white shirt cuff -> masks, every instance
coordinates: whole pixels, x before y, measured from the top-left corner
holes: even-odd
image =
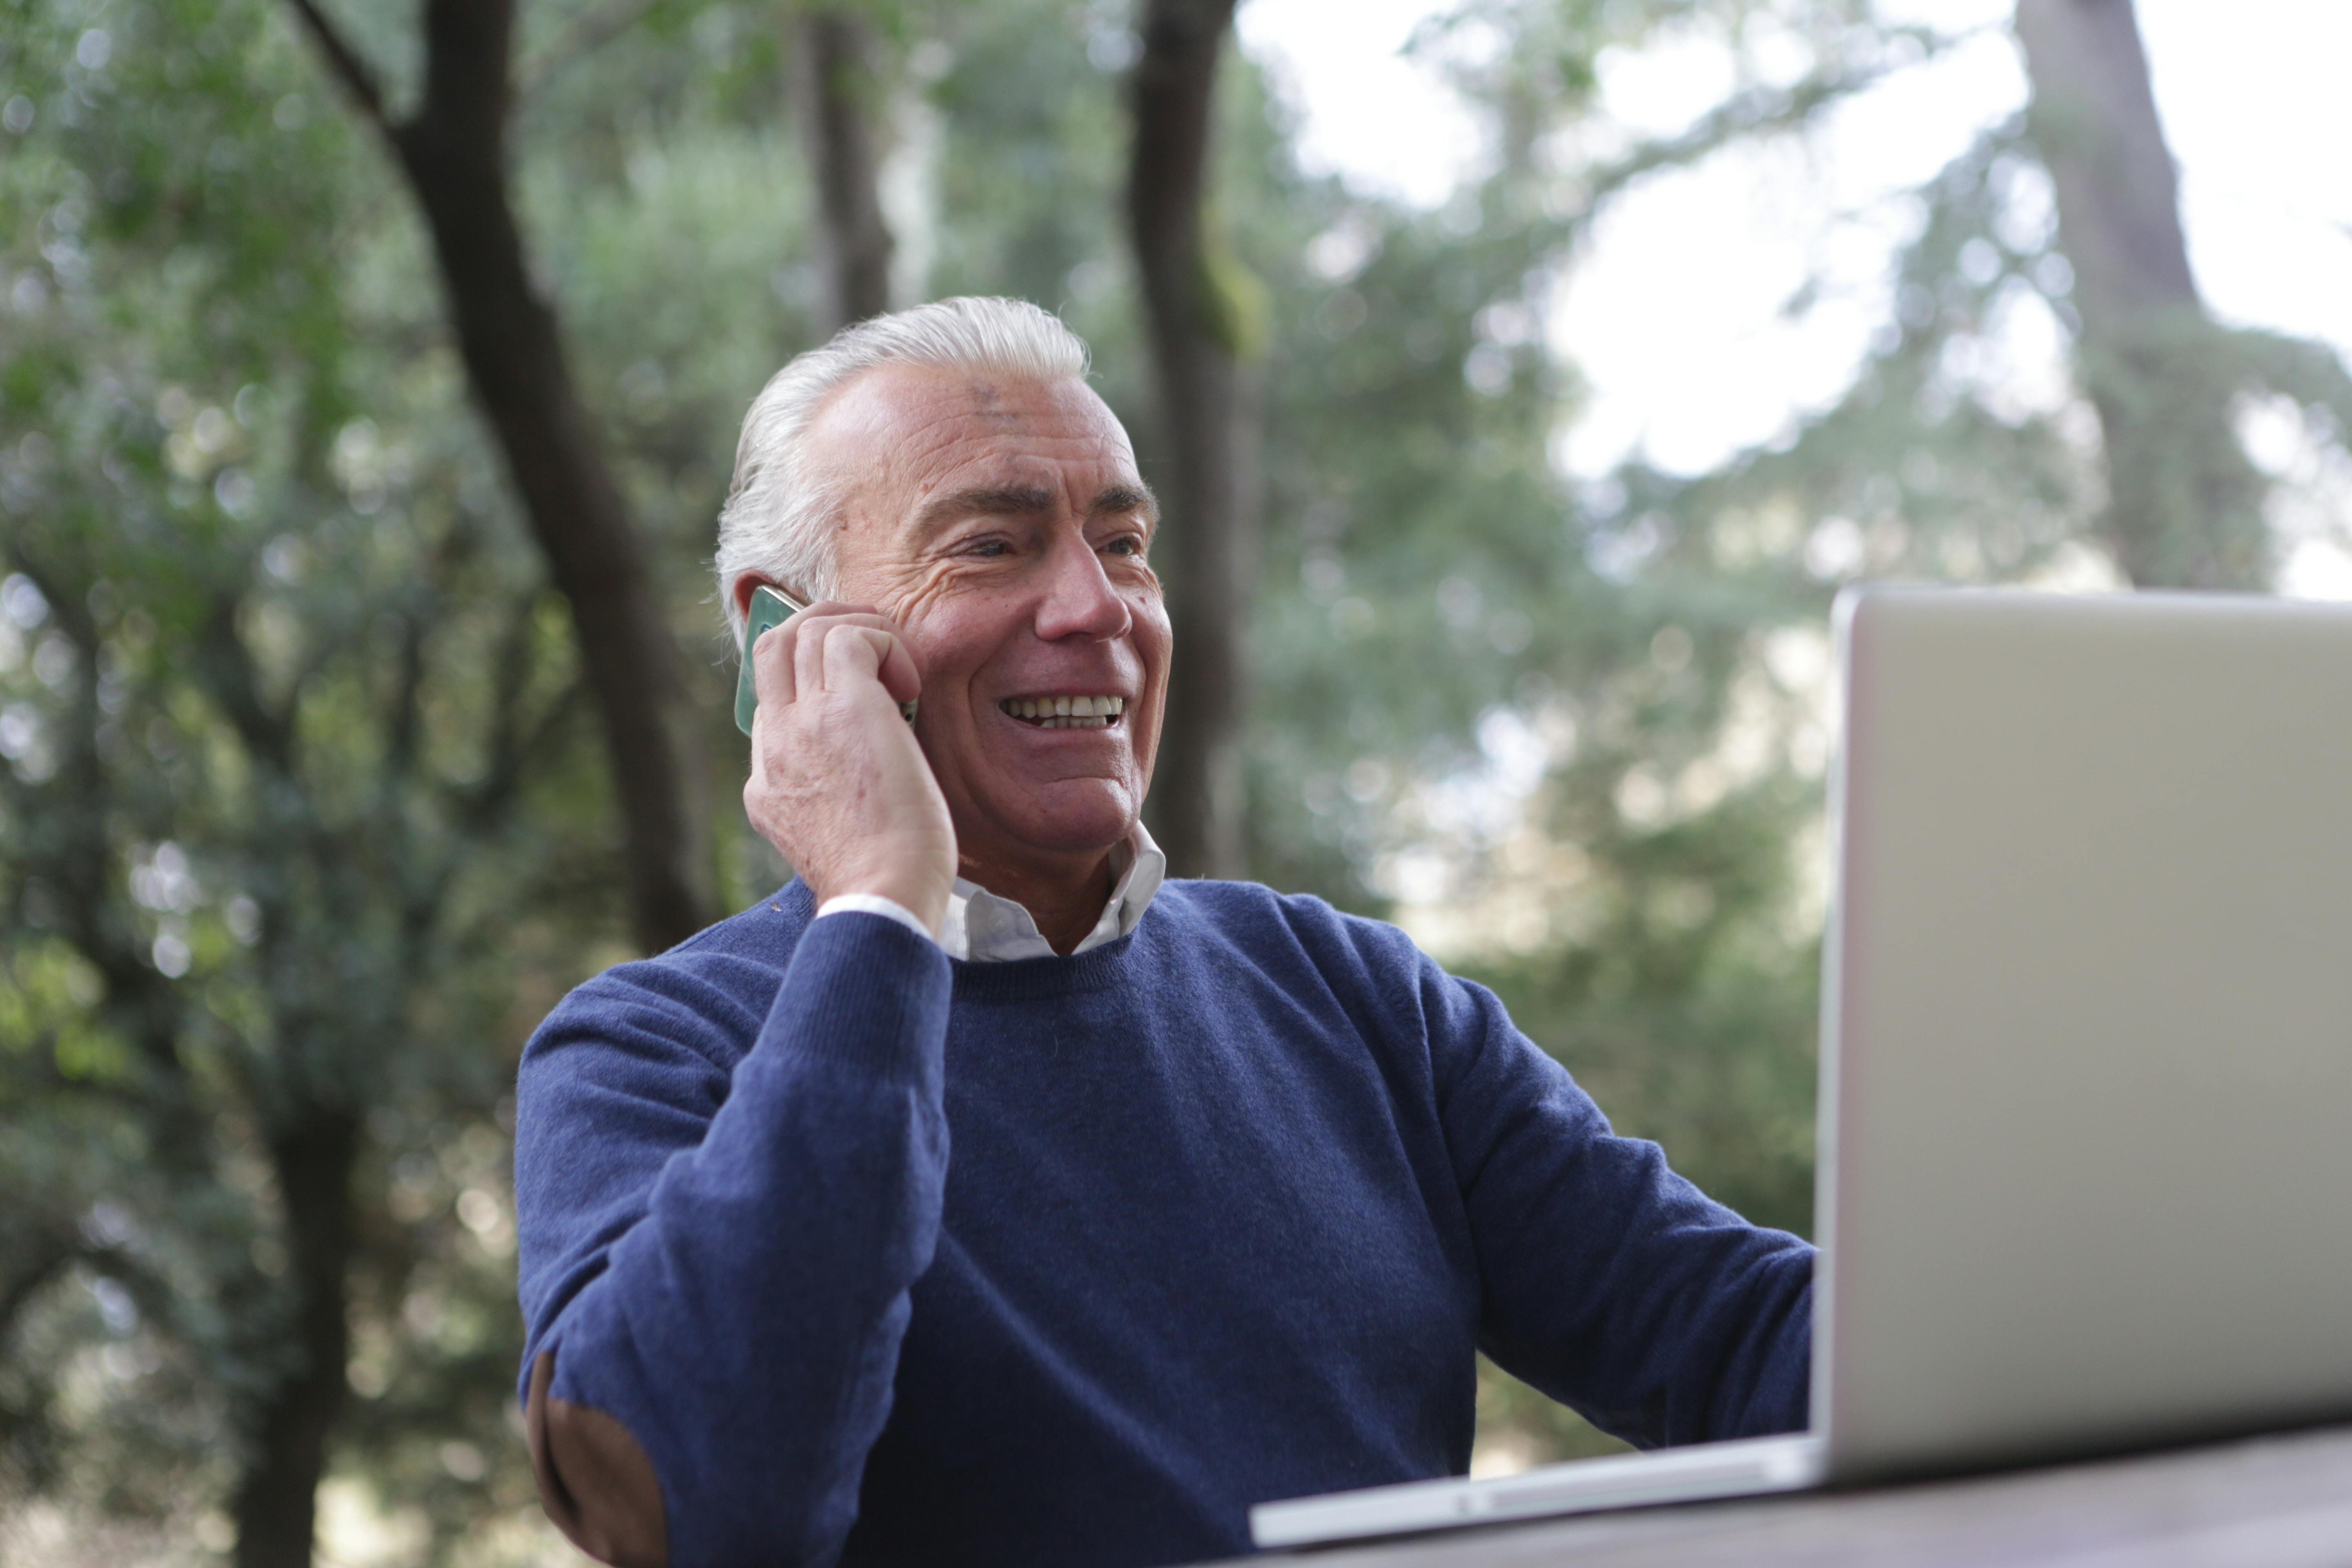
[[[937,935],[914,913],[894,900],[879,895],[859,894],[843,894],[825,900],[815,911],[815,919],[844,912],[863,912],[880,916],[898,922],[929,941],[937,942]]]

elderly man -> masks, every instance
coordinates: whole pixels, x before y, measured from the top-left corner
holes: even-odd
[[[663,956],[614,968],[574,991],[538,1030],[522,1061],[517,1151],[528,1435],[548,1510],[588,1551],[617,1564],[1157,1563],[1244,1552],[1251,1502],[1461,1471],[1470,1452],[1477,1349],[1637,1444],[1684,1443],[1803,1425],[1811,1252],[1795,1237],[1750,1226],[1671,1173],[1654,1145],[1624,1140],[1484,990],[1445,975],[1394,929],[1249,884],[1172,881],[1139,819],[1159,735],[1171,634],[1149,559],[1157,511],[1119,424],[1087,384],[1085,348],[1052,316],[1011,300],[954,300],[863,323],[783,369],[748,415],[719,552],[722,595],[736,621],[761,581],[821,600],[758,640],[749,818],[799,872],[787,888]]]

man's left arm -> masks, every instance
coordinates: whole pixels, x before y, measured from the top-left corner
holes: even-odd
[[[1801,1429],[1807,1422],[1813,1248],[1794,1236],[1753,1226],[1672,1172],[1656,1143],[1619,1137],[1566,1070],[1518,1031],[1490,991],[1454,978],[1420,956],[1419,999],[1428,1031],[1438,1107],[1478,1258],[1482,1289],[1482,1347],[1506,1369],[1581,1411],[1600,1426],[1645,1447]]]

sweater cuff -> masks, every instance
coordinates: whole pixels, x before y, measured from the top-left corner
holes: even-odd
[[[835,913],[858,912],[873,914],[895,921],[928,940],[937,942],[937,934],[913,912],[895,900],[881,895],[851,893],[835,896],[826,900],[816,909],[814,918],[820,920]]]

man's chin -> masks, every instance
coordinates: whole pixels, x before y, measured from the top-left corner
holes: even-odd
[[[1134,792],[1119,782],[1108,779],[1062,780],[1041,786],[1013,801],[982,804],[1002,805],[1002,809],[986,810],[997,835],[1010,841],[1009,847],[1055,858],[1102,852],[1125,840],[1137,824],[1139,804]],[[960,837],[966,833],[959,823]]]

